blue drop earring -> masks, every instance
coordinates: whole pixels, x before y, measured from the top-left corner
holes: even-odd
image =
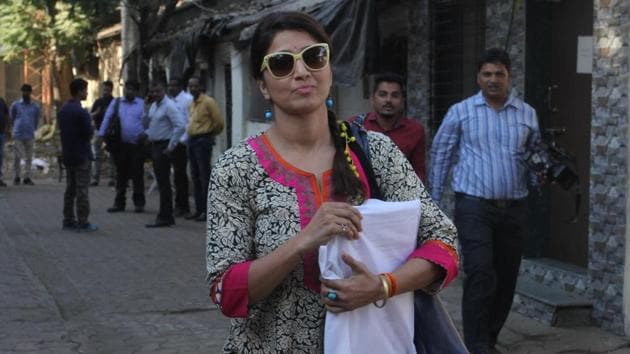
[[[270,109],[266,109],[264,113],[264,117],[266,121],[271,121],[273,117],[273,113]]]
[[[333,104],[334,106],[334,101],[332,97],[328,97],[325,102],[328,109],[332,109]]]

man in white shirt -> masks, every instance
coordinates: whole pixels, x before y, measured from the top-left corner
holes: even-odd
[[[175,204],[174,217],[183,217],[190,215],[189,198],[189,183],[187,171],[187,149],[188,137],[185,132],[171,155],[174,173],[175,195]],[[192,95],[182,89],[181,79],[176,78],[171,78],[168,82],[167,89],[167,93],[170,99],[174,101],[175,105],[182,115],[186,126],[188,122],[188,108],[193,99]]]
[[[183,116],[171,99],[165,95],[165,85],[161,82],[152,82],[149,88],[149,96],[148,101],[152,103],[148,112],[144,118],[144,124],[147,128],[146,133],[151,144],[151,155],[153,162],[154,172],[160,195],[160,205],[158,214],[154,223],[145,225],[147,227],[163,227],[170,226],[175,224],[173,213],[173,198],[170,180],[170,171],[172,163],[172,155],[178,144],[185,130],[185,124]]]

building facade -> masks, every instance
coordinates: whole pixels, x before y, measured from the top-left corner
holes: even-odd
[[[308,12],[322,22],[333,35],[339,28],[338,16],[355,16],[352,21],[364,21],[363,31],[351,34],[358,44],[352,48],[363,61],[336,62],[332,68],[361,69],[349,75],[337,70],[332,94],[338,115],[344,118],[369,110],[370,78],[379,71],[394,71],[407,77],[407,113],[422,122],[432,137],[450,105],[477,92],[476,80],[477,58],[482,49],[490,47],[506,48],[512,59],[512,91],[536,108],[543,133],[564,155],[563,163],[577,174],[579,182],[562,189],[559,182],[531,192],[530,232],[522,274],[541,284],[584,299],[590,322],[616,333],[630,335],[630,272],[627,221],[630,217],[628,171],[628,136],[630,76],[628,72],[630,49],[630,2],[618,0],[537,0],[511,1],[489,0],[412,0],[394,1],[372,0],[312,0],[272,1],[213,2],[215,6],[199,7],[200,1],[180,8],[159,39],[161,48],[152,61],[154,75],[165,77],[198,75],[203,78],[208,92],[220,102],[227,124],[219,142],[217,154],[251,135],[266,129],[269,125],[262,118],[266,105],[249,74],[247,42],[257,21],[267,13],[284,9]],[[515,309],[544,321],[552,309],[527,307],[524,289],[515,300]]]

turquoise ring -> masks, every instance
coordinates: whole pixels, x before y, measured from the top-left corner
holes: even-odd
[[[337,299],[337,293],[333,291],[328,291],[326,294],[326,298],[330,299],[328,300],[333,300],[333,301]]]

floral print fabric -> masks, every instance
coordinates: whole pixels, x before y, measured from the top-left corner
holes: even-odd
[[[329,175],[322,176],[322,192],[312,180],[314,176],[292,168],[277,155],[262,133],[225,152],[212,170],[208,202],[207,257],[208,281],[213,282],[233,266],[265,256],[299,232],[306,225],[322,201],[329,199]],[[249,306],[247,318],[233,318],[223,353],[322,353],[324,308],[318,291],[314,290],[305,275],[313,271],[299,266],[263,301]],[[369,132],[368,136],[373,168],[384,199],[394,201],[420,199],[422,203],[422,214],[418,242],[419,246],[428,241],[438,241],[447,249],[455,250],[456,228],[431,200],[409,163],[389,138],[379,133]],[[452,264],[457,264],[457,252],[452,253]],[[452,271],[447,268],[447,278],[453,279]],[[436,291],[445,281],[431,289]]]

